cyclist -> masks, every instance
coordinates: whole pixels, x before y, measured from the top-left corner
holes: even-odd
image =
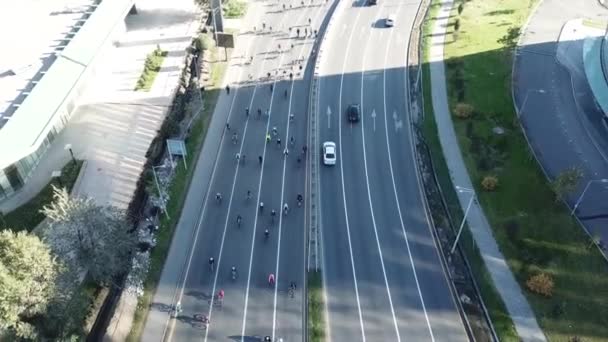
[[[263,161],[263,157],[261,155],[258,157],[259,163],[261,165]]]
[[[232,266],[231,269],[231,275],[233,280],[236,280],[237,276],[237,273],[236,266]]]
[[[235,144],[236,145],[238,141],[238,136],[236,132],[234,134],[233,132],[232,139],[233,144]]]
[[[267,143],[271,141],[271,137],[269,133],[267,133],[266,136],[266,143]],[[260,157],[261,159],[261,156]]]
[[[257,113],[258,113],[258,117],[260,117],[262,112],[261,108],[258,108]]]
[[[288,93],[287,88],[284,92],[284,97],[287,98],[288,97]]]
[[[217,192],[219,193],[216,193],[216,199],[219,203],[220,201],[221,203],[222,197],[221,193]]]
[[[302,148],[302,152],[304,156],[305,155],[307,151],[307,147],[305,144]]]
[[[264,338],[264,342],[272,342],[272,340],[270,336],[265,336]]]
[[[291,280],[289,288],[293,291],[297,290],[296,289],[296,284],[293,280],[292,282]]]
[[[292,112],[289,116],[289,120],[292,121],[294,120],[295,116]]]
[[[264,203],[262,202],[260,202],[259,207],[260,212],[263,212],[264,207]]]
[[[289,153],[288,149],[286,148],[285,148],[283,153],[285,157],[286,156],[287,157]]]
[[[298,206],[301,206],[303,200],[303,196],[300,194],[298,194],[297,197]]]
[[[215,261],[213,257],[210,257],[209,260],[209,264],[211,272],[213,272],[214,268],[214,265]]]
[[[273,223],[274,221],[274,219],[276,215],[276,211],[273,209],[271,212],[271,219]]]
[[[281,140],[279,137],[277,140],[277,147],[280,148],[281,146]]]
[[[248,190],[247,193],[247,198],[246,196],[247,200],[251,199],[251,197],[252,195],[250,190]]]
[[[292,135],[290,138],[290,144],[292,147],[295,143],[295,139]]]
[[[293,73],[290,73],[289,76],[290,80],[293,80]]]
[[[242,221],[242,217],[239,215],[237,215],[237,225],[240,227]]]
[[[246,156],[244,153],[241,157],[242,164],[245,164],[246,160]]]
[[[289,210],[288,204],[286,203],[284,203],[283,209],[284,215],[288,215],[287,214]]]
[[[226,93],[229,94],[230,93],[230,89],[229,85],[226,85]]]
[[[275,277],[273,273],[270,273],[268,278],[268,282],[271,287],[275,285]]]
[[[264,233],[266,241],[269,237],[269,229],[265,229]]]
[[[223,288],[222,290],[221,288],[218,292],[218,299],[223,300],[225,295]]]
[[[240,161],[240,156],[241,158],[240,153],[237,152],[235,156],[237,163]]]
[[[275,126],[273,126],[272,131],[273,135],[276,136],[277,136],[278,132],[277,127]]]
[[[272,82],[270,85],[270,91],[272,94],[274,87],[273,83]]]
[[[246,117],[247,116],[249,116],[249,110],[248,106],[245,110]]]

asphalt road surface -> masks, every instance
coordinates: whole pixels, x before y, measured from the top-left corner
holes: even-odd
[[[547,0],[542,2],[530,19],[516,56],[514,68],[513,94],[525,132],[539,162],[547,174],[553,178],[565,169],[575,166],[585,172],[578,189],[565,199],[572,208],[586,186],[590,185],[577,211],[577,216],[591,233],[599,235],[604,242],[608,241],[608,232],[605,228],[608,221],[608,207],[605,200],[608,188],[598,180],[608,178],[608,160],[606,156],[608,144],[608,131],[604,115],[596,104],[583,69],[582,52],[583,40],[564,42],[557,42],[563,25],[569,20],[579,18],[591,18],[597,20],[605,20],[608,16],[608,11],[595,1],[585,0],[573,7],[571,2],[564,0]],[[568,45],[561,49],[566,52],[566,56],[557,56],[558,44]],[[568,61],[568,65],[561,64]]]
[[[305,195],[306,167],[302,152],[307,132],[307,109],[311,72],[305,73],[315,37],[309,31],[318,28],[331,4],[317,1],[312,5],[294,1],[291,9],[282,10],[282,2],[262,2],[263,16],[254,24],[257,32],[243,32],[251,38],[241,40],[247,45],[246,52],[231,59],[231,90],[223,100],[229,113],[212,173],[209,188],[200,195],[205,197],[201,211],[193,213],[191,219],[200,228],[190,241],[184,241],[184,250],[193,244],[192,253],[186,257],[183,287],[179,285],[174,295],[181,303],[182,310],[176,319],[153,314],[149,317],[142,341],[167,339],[178,341],[198,340],[209,341],[259,341],[265,336],[271,336],[274,341],[303,341],[303,286],[305,267],[305,203],[298,207],[297,194]],[[211,324],[202,324],[196,319],[202,315],[209,318]],[[276,286],[269,286],[268,278],[271,273],[276,277]],[[172,302],[156,293],[155,302]],[[231,266],[236,266],[237,278],[232,280]],[[288,290],[291,281],[297,285],[292,295]],[[290,208],[287,215],[281,215],[284,203]],[[210,257],[216,258],[212,271],[208,261]],[[217,296],[220,290],[225,291],[223,300]],[[216,201],[216,193],[221,193],[222,201]],[[182,267],[168,262],[168,268]],[[173,293],[160,287],[159,292]],[[276,210],[276,217],[271,217],[271,210]],[[266,143],[267,131],[272,138]],[[270,233],[267,239],[264,233],[266,228]],[[258,209],[262,201],[265,209]],[[246,195],[251,190],[251,199]],[[309,35],[304,37],[305,29]]]
[[[406,68],[407,44],[419,1],[386,0],[373,7],[365,7],[362,2],[342,2],[337,9],[323,49],[319,73],[318,126],[319,142],[332,141],[337,144],[338,157],[336,166],[322,166],[320,174],[320,196],[324,283],[328,304],[328,330],[331,341],[465,341],[467,337],[437,252],[423,204],[419,178],[416,169],[406,101]],[[361,104],[361,121],[356,123],[348,122],[345,115],[346,106],[353,103]],[[385,28],[383,19],[390,13],[395,16],[395,28]]]

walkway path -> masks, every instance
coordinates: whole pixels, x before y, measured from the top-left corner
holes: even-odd
[[[440,141],[453,184],[467,190],[457,194],[461,205],[464,209],[469,202],[471,194],[467,189],[473,189],[472,183],[465,166],[454,129],[450,111],[448,107],[445,72],[443,57],[445,34],[448,20],[453,1],[449,0],[442,2],[433,30],[431,42],[430,61],[432,92],[432,102]],[[519,337],[524,341],[547,341],[536,320],[535,316],[500,251],[492,234],[491,228],[480,206],[476,201],[471,207],[467,218],[467,222],[494,284],[498,292],[502,298],[513,321]]]

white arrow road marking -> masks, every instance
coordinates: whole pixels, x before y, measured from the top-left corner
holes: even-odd
[[[376,127],[376,117],[377,115],[375,109],[373,109],[371,115],[371,116],[373,120],[373,130],[375,133]]]
[[[397,132],[402,129],[403,125],[403,124],[402,120],[398,118],[396,111],[395,109],[393,112],[393,117],[394,121],[395,131]]]
[[[328,105],[327,109],[327,113],[326,111],[327,117],[328,129],[332,128],[331,127],[331,117],[332,111],[331,113],[331,109]]]

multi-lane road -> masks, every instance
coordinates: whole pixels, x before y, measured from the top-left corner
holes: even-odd
[[[275,341],[300,341],[304,340],[305,283],[309,196],[306,185],[311,175],[303,148],[307,144],[309,92],[313,77],[319,89],[315,101],[318,141],[335,141],[338,147],[338,165],[320,168],[318,205],[321,219],[321,264],[323,268],[329,341],[380,341],[461,341],[467,338],[446,280],[429,226],[416,169],[406,101],[406,56],[411,24],[420,2],[388,0],[370,8],[360,3],[314,1],[310,3],[265,1],[252,4],[246,27],[239,36],[226,79],[231,91],[221,95],[180,223],[146,325],[143,340],[258,341],[268,335]],[[320,30],[333,5],[338,4],[322,47],[323,53],[315,69],[310,54],[320,48],[312,30]],[[361,122],[348,124],[343,112],[350,103],[361,104]],[[383,28],[383,19],[389,13],[395,14],[395,28]],[[173,304],[180,301],[181,311],[175,319],[168,314]],[[196,323],[195,315],[208,316],[210,325]],[[268,274],[275,274],[277,286],[268,286]],[[291,281],[298,285],[292,296],[287,290]],[[303,194],[305,203],[299,207],[295,196]],[[232,280],[231,267],[236,266],[238,277]],[[283,204],[288,203],[288,215],[281,215]],[[209,267],[209,257],[215,258],[214,270]],[[223,300],[214,299],[221,290],[225,293]],[[223,200],[215,200],[218,192]]]
[[[374,7],[361,7],[340,3],[322,48],[323,57],[319,70],[319,97],[318,101],[320,141],[335,141],[338,147],[338,161],[336,166],[322,168],[320,185],[324,283],[328,301],[329,340],[340,341],[462,341],[467,339],[438,256],[425,211],[416,168],[407,108],[406,69],[407,44],[413,20],[419,5],[417,1],[384,0]],[[361,108],[361,122],[349,123],[344,113],[349,104],[359,104]],[[395,17],[395,27],[386,28],[383,21],[390,13]]]

